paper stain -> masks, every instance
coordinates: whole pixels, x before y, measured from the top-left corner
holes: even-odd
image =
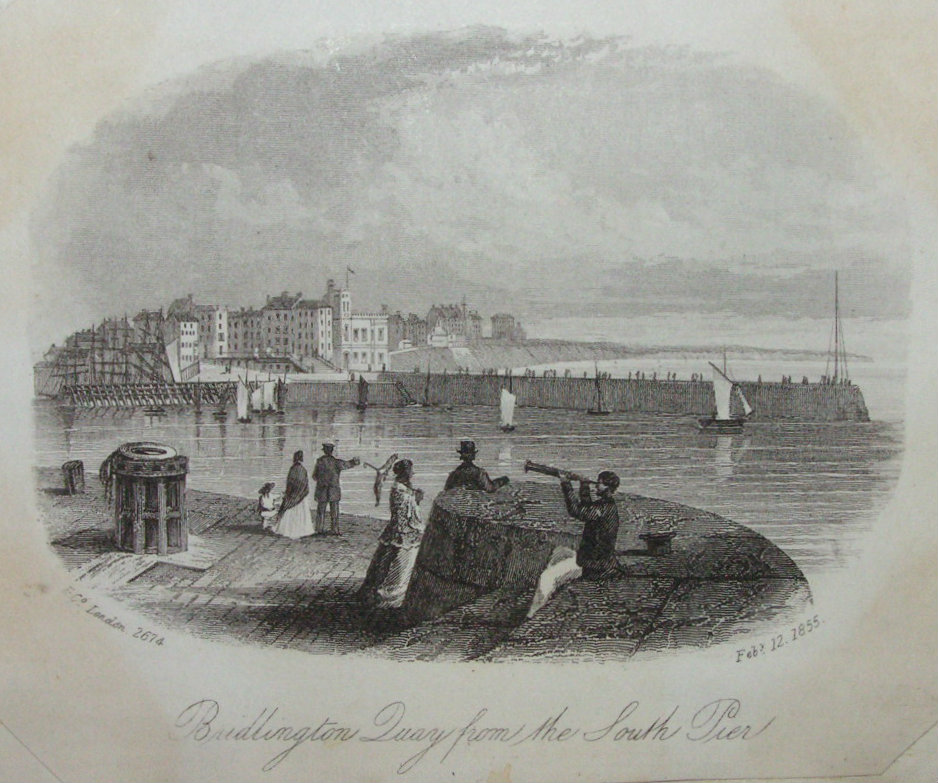
[[[0,227],[33,201],[40,185],[56,166],[65,148],[89,135],[99,119],[139,87],[136,77],[148,63],[148,44],[158,35],[162,14],[156,4],[141,0],[77,0],[47,3],[16,2],[3,9],[0,25],[0,90],[3,94],[4,120],[0,125],[0,156],[5,162],[0,168]]]
[[[487,778],[487,783],[511,783],[512,778],[511,773],[512,768],[510,763],[506,763],[504,767],[500,770],[494,770],[490,772]]]
[[[938,88],[934,64],[938,51],[934,30],[934,7],[932,3],[912,0],[890,4],[887,13],[882,3],[865,0],[853,0],[849,3],[818,3],[813,0],[792,0],[784,6],[789,23],[836,91],[843,109],[860,134],[872,140],[881,156],[903,180],[923,191],[934,201],[938,200],[934,185],[938,175],[938,130],[934,121]]]

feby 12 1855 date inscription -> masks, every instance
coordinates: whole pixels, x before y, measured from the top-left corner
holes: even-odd
[[[787,644],[800,640],[819,628],[821,624],[820,616],[816,615],[795,626],[790,627],[787,631],[775,634],[767,640],[752,644],[748,647],[736,649],[736,662],[738,663],[744,660],[751,660],[763,656],[780,649]]]

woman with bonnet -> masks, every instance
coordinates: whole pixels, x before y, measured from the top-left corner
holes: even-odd
[[[390,520],[379,538],[379,542],[358,597],[366,604],[383,608],[399,608],[403,603],[419,550],[425,527],[419,512],[419,504],[423,497],[423,491],[412,487],[413,465],[412,460],[402,459],[393,465],[394,482],[390,492]]]

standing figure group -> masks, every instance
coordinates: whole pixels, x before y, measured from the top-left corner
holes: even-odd
[[[390,518],[383,530],[358,596],[362,603],[376,608],[395,609],[402,608],[426,528],[419,509],[424,493],[413,486],[414,462],[393,455],[383,467],[373,467],[377,474],[375,492],[376,502],[380,502],[381,484],[389,469],[394,475],[389,499]],[[303,463],[303,451],[295,452],[283,497],[279,504],[270,482],[263,486],[259,494],[258,511],[265,529],[292,539],[318,534],[339,534],[340,473],[361,464],[358,458],[343,460],[334,455],[335,443],[326,442],[311,475],[316,484],[314,495],[317,504],[314,523],[309,502],[309,478]],[[619,517],[615,494],[619,486],[619,477],[611,471],[601,471],[595,481],[560,470],[561,488],[567,513],[585,523],[575,559],[576,571],[589,581],[612,578],[625,573],[615,554]],[[447,476],[445,491],[461,489],[491,493],[508,484],[508,477],[491,478],[485,469],[475,464],[477,450],[474,441],[463,440],[457,452],[462,463]],[[545,600],[557,585],[542,585]],[[574,491],[571,483],[580,480],[579,492]],[[592,496],[590,485],[596,485],[596,498]],[[328,528],[326,518],[327,508],[330,514]]]
[[[335,443],[325,442],[322,447],[324,453],[317,461],[313,471],[313,479],[316,483],[314,498],[317,502],[316,521],[312,519],[309,501],[309,477],[303,463],[304,455],[302,449],[293,454],[293,464],[288,473],[284,495],[278,506],[272,491],[274,483],[266,483],[259,492],[258,510],[265,528],[276,534],[292,539],[296,539],[316,534],[327,534],[340,535],[339,524],[339,503],[341,499],[340,471],[360,465],[359,459],[341,460],[334,456]],[[330,513],[331,527],[326,527],[326,515],[327,507]]]

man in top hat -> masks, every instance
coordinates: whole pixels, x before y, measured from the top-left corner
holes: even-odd
[[[316,533],[329,533],[339,536],[339,503],[341,499],[340,471],[360,465],[360,461],[356,456],[350,460],[342,460],[333,455],[335,444],[331,441],[327,441],[322,444],[323,455],[318,458],[313,471],[313,478],[316,484],[315,497],[317,504],[317,518]],[[327,504],[329,508],[331,519],[331,530],[326,530],[325,517]]]
[[[605,470],[599,473],[597,481],[597,497],[593,500],[590,489],[590,482],[581,479],[578,498],[573,490],[570,473],[561,473],[561,487],[568,512],[572,517],[585,522],[575,562],[582,568],[584,579],[596,580],[608,578],[621,574],[623,570],[615,555],[616,540],[619,527],[619,515],[615,495],[620,483],[619,477],[612,471]]]
[[[477,450],[474,442],[470,440],[462,440],[458,452],[463,463],[449,474],[444,489],[448,490],[460,487],[475,490],[482,490],[488,492],[493,492],[509,483],[509,478],[505,476],[497,478],[493,481],[484,469],[474,464],[474,460],[477,454]]]

